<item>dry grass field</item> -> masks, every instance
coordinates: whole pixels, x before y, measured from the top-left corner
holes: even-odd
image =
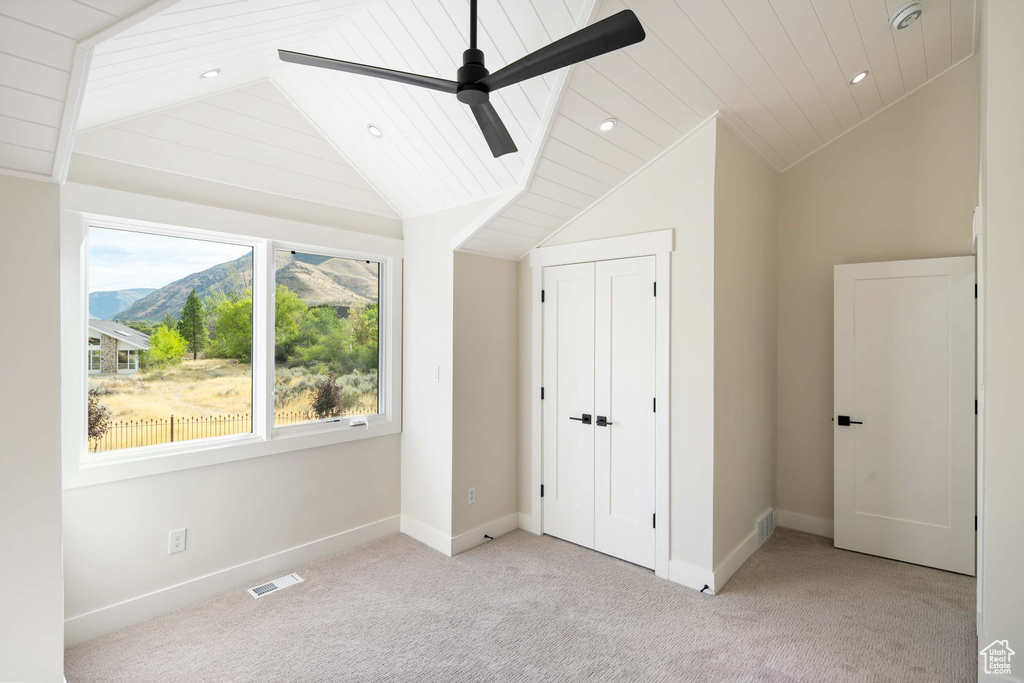
[[[88,387],[99,390],[99,403],[108,409],[111,427],[106,436],[89,444],[93,451],[104,451],[171,442],[169,421],[173,415],[176,426],[173,441],[179,441],[248,432],[251,428],[252,382],[250,365],[227,359],[201,359],[185,361],[169,368],[118,376],[91,376]],[[283,398],[275,408],[277,424],[293,424],[307,421],[311,395],[316,378],[297,370],[286,370],[278,380],[276,389]],[[373,414],[378,409],[376,392],[364,394],[345,414]]]

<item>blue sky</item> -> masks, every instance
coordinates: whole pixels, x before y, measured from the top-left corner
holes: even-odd
[[[249,247],[192,239],[170,237],[103,228],[89,228],[88,283],[89,292],[142,288],[160,288],[172,282],[215,265],[236,259],[250,252]]]

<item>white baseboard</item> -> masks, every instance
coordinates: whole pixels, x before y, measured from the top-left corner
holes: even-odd
[[[719,592],[733,575],[760,546],[757,529],[741,541],[737,546],[714,571],[714,582],[711,586],[713,593]]]
[[[777,526],[788,528],[830,538],[834,538],[834,525],[833,520],[825,519],[799,513],[782,510],[777,510]]]
[[[65,648],[155,617],[181,607],[264,578],[270,575],[284,572],[335,553],[399,531],[399,516],[394,516],[285,550],[112,605],[66,619],[64,623]]]
[[[519,528],[534,534],[540,535],[541,533],[539,518],[523,513],[518,513]]]
[[[400,531],[418,541],[446,555],[451,557],[451,540],[450,536],[424,523],[410,517],[402,515],[400,523]]]
[[[704,592],[713,592],[714,578],[714,572],[710,569],[691,564],[680,560],[669,560],[669,580],[696,590],[701,591],[706,585],[709,590]]]
[[[484,536],[485,534],[494,538],[519,528],[519,517],[517,512],[490,522],[465,533],[455,536],[451,539],[450,554],[454,556],[471,549],[487,541]]]

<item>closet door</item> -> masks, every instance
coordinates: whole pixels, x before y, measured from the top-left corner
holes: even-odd
[[[656,316],[654,287],[657,261],[651,256],[596,263],[595,340],[595,474],[594,546],[596,550],[653,569],[655,562],[655,417],[654,408],[656,364],[655,329]]]
[[[543,335],[543,370],[545,394],[543,404],[543,520],[545,533],[588,547],[594,548],[594,415],[595,264],[587,263],[544,268]]]

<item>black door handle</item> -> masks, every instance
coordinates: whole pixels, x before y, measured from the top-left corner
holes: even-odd
[[[596,425],[598,426],[605,427],[611,425],[612,423],[608,421],[606,416],[597,415],[596,420]]]
[[[850,426],[856,424],[864,424],[860,421],[855,421],[851,420],[849,416],[845,415],[839,415],[837,424],[840,426]]]
[[[588,425],[592,424],[591,419],[592,415],[583,413],[581,418],[573,417],[568,418],[571,420],[581,421],[583,424]]]

